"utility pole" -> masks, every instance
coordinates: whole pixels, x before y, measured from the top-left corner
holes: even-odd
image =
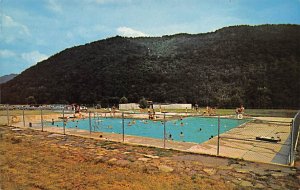
[[[122,112],[122,140],[124,143],[125,136],[124,135],[125,131],[124,126],[124,112]]]
[[[164,123],[163,121],[164,125],[163,135],[164,141],[163,140],[164,143],[164,148],[166,148],[166,113],[168,112],[163,112],[164,116]]]
[[[217,151],[217,155],[219,155],[220,147],[220,116],[218,116],[218,140]]]

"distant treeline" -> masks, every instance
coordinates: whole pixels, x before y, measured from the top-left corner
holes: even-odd
[[[104,106],[118,104],[121,97],[125,96],[129,102],[138,102],[142,97],[160,103],[196,103],[200,106],[235,107],[241,104],[249,108],[300,108],[300,25],[262,25],[260,26],[238,26],[228,27],[209,33],[192,35],[188,34],[181,34],[159,37],[126,38],[118,36],[67,49],[28,69],[12,80],[2,85],[2,103],[83,103],[87,104],[100,103]]]

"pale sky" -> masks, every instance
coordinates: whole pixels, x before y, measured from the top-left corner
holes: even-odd
[[[168,34],[185,33],[193,33],[191,34],[210,32],[228,26],[246,24],[250,25],[269,24],[300,24],[300,0],[0,0],[0,76],[12,73],[20,73],[31,66],[44,59],[67,48],[118,35],[135,37],[138,36],[159,36]]]

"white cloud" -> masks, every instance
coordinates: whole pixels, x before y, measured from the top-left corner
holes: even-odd
[[[47,5],[47,7],[51,10],[55,12],[61,13],[62,12],[62,8],[60,4],[55,0],[48,0]]]
[[[44,60],[48,58],[48,56],[39,52],[40,51],[34,51],[30,52],[24,53],[21,54],[21,58],[27,61],[28,63],[32,64],[36,64],[36,63]]]
[[[2,21],[3,25],[2,25],[4,29],[2,30],[15,30],[19,33],[17,34],[24,35],[30,35],[30,34],[29,30],[27,26],[20,23],[16,21],[11,17],[7,15],[3,15]]]
[[[120,27],[116,29],[118,30],[117,31],[119,35],[127,37],[137,37],[146,36],[150,36],[140,31],[132,29],[133,28],[125,27]]]
[[[27,38],[31,35],[29,30],[27,26],[15,20],[10,16],[3,14],[1,19],[2,29],[0,36],[0,42],[7,43],[13,43],[19,40],[23,40]]]
[[[116,3],[129,3],[133,0],[94,0],[94,2],[96,2],[97,4],[101,4]]]
[[[5,49],[4,50],[0,50],[0,57],[5,58],[14,57],[16,54],[12,51]]]

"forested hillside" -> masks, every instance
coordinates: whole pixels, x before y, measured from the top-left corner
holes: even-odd
[[[300,25],[262,25],[260,26],[235,26],[223,28],[215,32],[202,34],[179,34],[168,36],[154,37],[127,38],[118,36],[67,49],[26,70],[12,80],[2,85],[2,102],[9,103],[26,103],[30,100],[39,103],[85,103],[89,104],[102,102],[102,106],[116,104],[122,96],[128,97],[129,102],[136,102],[143,97],[158,102],[180,102],[197,103],[202,106],[235,107],[242,104],[249,108],[300,108]]]

